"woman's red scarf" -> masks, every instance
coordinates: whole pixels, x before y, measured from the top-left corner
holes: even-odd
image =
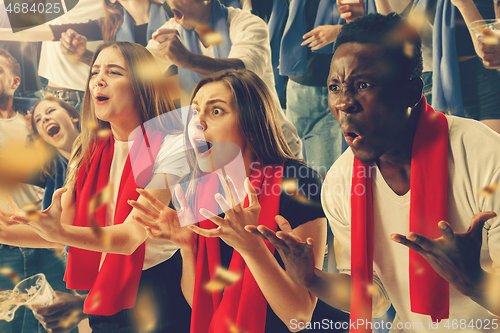
[[[110,316],[122,310],[134,307],[143,265],[145,249],[145,242],[130,255],[107,254],[100,270],[99,269],[102,253],[70,247],[65,279],[68,289],[91,290],[84,304],[84,312],[88,314]],[[126,201],[138,199],[137,187],[144,187],[152,177],[154,163],[164,136],[158,131],[146,132],[142,126],[131,148],[122,173],[116,204],[113,225],[122,224],[133,208]],[[82,164],[79,170],[76,183],[76,215],[74,226],[89,227],[92,219],[100,226],[106,226],[106,211],[107,205],[103,205],[92,214],[89,214],[89,203],[91,199],[108,185],[110,171],[114,150],[114,140],[111,135],[108,139],[101,139],[95,142],[95,149],[88,164]],[[148,172],[143,172],[138,175],[138,170]]]
[[[420,116],[413,143],[411,165],[411,173],[410,188],[411,192],[410,207],[410,225],[409,230],[433,239],[441,236],[437,223],[442,220],[447,220],[448,166],[448,144],[449,140],[447,119],[443,114],[433,110],[422,98]],[[350,314],[351,322],[364,321],[364,324],[356,327],[350,332],[372,332],[366,324],[372,320],[372,297],[370,292],[373,281],[373,212],[370,164],[361,162],[355,156],[353,166],[351,193],[351,299]],[[415,251],[409,250],[409,271],[411,311],[417,313],[431,316],[433,321],[449,318],[449,283],[435,272],[428,262]]]
[[[222,291],[208,292],[204,287],[215,275],[215,270],[221,265],[220,244],[219,238],[207,238],[199,235],[196,269],[196,275],[191,324],[191,333],[230,333],[232,325],[245,332],[258,333],[264,333],[266,320],[267,302],[248,267],[239,253],[234,249],[229,270],[241,273],[242,278]],[[279,207],[283,169],[283,164],[265,166],[259,165],[253,168],[250,178],[251,183],[258,191],[261,208],[258,224],[267,226],[276,233],[277,227],[274,217],[279,214]],[[218,192],[219,182],[217,175],[213,176],[198,184],[197,193],[201,193],[195,206],[198,214],[198,207],[205,207],[213,212],[217,212],[217,204],[214,199],[214,194]],[[200,217],[200,227],[206,229],[216,228],[215,223]],[[266,245],[270,252],[274,254],[274,247],[266,241]],[[244,203],[244,207],[248,207],[248,195]]]

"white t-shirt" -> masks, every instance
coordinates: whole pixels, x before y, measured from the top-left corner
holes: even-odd
[[[189,173],[190,171],[187,161],[183,153],[185,150],[183,135],[168,135],[164,138],[155,162],[154,169],[154,173],[165,174],[169,174],[181,177]],[[128,155],[129,149],[134,141],[119,141],[115,140],[114,153],[111,165],[109,181],[113,183],[114,190],[112,200],[108,201],[107,220],[107,226],[113,225],[113,221],[115,212],[118,191],[122,174]],[[148,237],[146,240],[146,249],[143,270],[153,267],[170,258],[180,247],[168,241],[162,240],[152,239]],[[104,253],[101,264],[105,255]]]
[[[286,140],[293,154],[298,157],[301,157],[302,146],[295,127],[286,117],[281,107],[276,91],[274,77],[271,60],[271,51],[269,39],[269,31],[267,26],[263,20],[247,11],[228,7],[228,14],[227,21],[231,43],[231,48],[228,58],[233,58],[241,60],[244,64],[246,69],[250,70],[260,77],[266,84],[275,103],[283,132]],[[167,58],[159,56],[158,47],[158,42],[150,40],[147,47],[155,57],[162,71],[164,72],[173,64]],[[210,57],[214,58],[214,52],[213,47],[205,48],[201,42],[199,42],[200,50],[201,54]],[[175,29],[179,30],[180,26],[173,18],[164,24],[161,28]],[[181,95],[181,101],[184,106],[188,104],[191,92]]]
[[[409,231],[410,192],[400,197],[387,185],[376,165],[372,169],[372,182],[374,218],[374,271],[379,277],[403,324],[410,325],[421,323],[423,329],[407,330],[409,332],[483,332],[480,329],[467,327],[454,330],[451,326],[453,320],[464,320],[469,324],[472,319],[476,326],[476,321],[494,318],[488,311],[450,286],[450,321],[442,320],[438,327],[429,328],[430,317],[410,312],[409,279],[409,248],[390,240],[389,235],[395,233],[406,235]],[[490,198],[478,197],[478,191],[491,184],[500,182],[500,136],[482,124],[473,120],[447,116],[450,142],[449,157],[448,221],[455,232],[466,232],[473,216],[482,211],[491,211],[500,212],[500,193],[496,193]],[[354,154],[349,148],[334,164],[329,171],[322,189],[322,205],[333,231],[335,244],[335,252],[338,268],[341,272],[350,270],[351,248],[351,206],[350,195]],[[484,231],[481,262],[483,269],[500,275],[500,217],[487,221],[488,232]],[[448,323],[450,328],[444,327]]]
[[[85,91],[87,79],[89,74],[89,66],[81,62],[74,62],[68,57],[62,54],[60,48],[60,42],[43,42],[40,58],[39,71],[39,75],[46,78],[52,83],[56,84],[64,88],[76,90]],[[65,14],[50,22],[51,25],[78,23],[83,23],[93,19],[98,19],[104,16],[103,2],[94,0],[79,0],[78,4],[71,10]],[[102,41],[87,42],[87,48],[91,51],[95,51]]]
[[[16,112],[14,117],[7,119],[0,119],[0,148],[10,143],[19,142],[25,142],[29,133],[24,117],[20,114]],[[36,186],[25,184],[19,184],[17,191],[9,191],[9,194],[14,201],[19,207],[23,205],[31,202],[41,210],[41,204],[43,197],[44,190]],[[0,208],[9,211],[11,211],[5,200],[3,195],[0,195]]]

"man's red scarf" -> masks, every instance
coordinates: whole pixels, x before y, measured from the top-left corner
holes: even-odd
[[[65,280],[69,289],[90,290],[84,305],[84,312],[88,314],[110,316],[122,310],[134,307],[143,265],[145,249],[145,242],[130,255],[107,254],[100,270],[99,269],[102,253],[70,247],[69,252]],[[144,187],[150,180],[153,173],[154,163],[164,136],[159,132],[146,132],[142,126],[127,157],[121,178],[113,224],[115,225],[123,223],[133,208],[126,201],[138,199],[137,187]],[[78,172],[76,187],[76,213],[75,226],[90,227],[90,219],[94,219],[99,226],[106,227],[106,211],[107,205],[103,205],[92,214],[89,214],[89,202],[98,193],[108,185],[110,171],[114,150],[114,139],[110,137],[96,141],[94,151],[88,165],[83,163]],[[135,176],[132,170],[143,170],[148,171]]]
[[[230,333],[232,325],[245,332],[264,333],[266,320],[267,302],[248,267],[239,253],[234,249],[229,270],[241,273],[242,277],[239,281],[227,287],[223,291],[210,292],[205,290],[204,286],[215,276],[215,271],[221,264],[221,260],[219,238],[207,238],[199,235],[196,269],[196,275],[191,325],[191,333]],[[260,189],[259,201],[261,208],[258,224],[267,226],[276,233],[277,225],[274,218],[279,212],[279,207],[283,164],[262,167],[261,165],[253,168],[250,180],[255,189]],[[214,189],[219,190],[218,176],[214,176],[203,183],[198,184],[197,193],[203,193],[195,207],[205,207],[213,212],[217,212],[217,204],[213,199],[215,194]],[[200,228],[209,229],[218,227],[212,222],[206,219],[200,222]],[[271,253],[274,253],[274,247],[266,241],[266,245]],[[244,203],[244,207],[249,207],[248,195]]]
[[[442,220],[447,220],[448,166],[448,125],[446,117],[442,114],[433,110],[424,99],[420,102],[421,109],[412,149],[410,191],[411,189],[410,210],[410,225],[409,230],[433,239],[441,236],[437,223]],[[364,323],[372,321],[372,297],[370,292],[373,281],[373,211],[370,166],[354,157],[351,193],[351,303],[350,310],[352,322],[363,319]],[[426,260],[415,251],[409,250],[410,299],[412,312],[431,316],[433,321],[449,318],[449,283],[438,275]],[[352,330],[358,332],[372,332],[364,325]],[[360,188],[367,189],[360,192]]]

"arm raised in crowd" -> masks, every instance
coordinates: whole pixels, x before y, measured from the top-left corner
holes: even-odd
[[[81,227],[73,226],[76,213],[74,191],[72,187],[60,197],[54,196],[55,201],[51,207],[43,212],[37,212],[37,218],[35,223],[25,214],[15,214],[11,217],[14,221],[29,226],[40,236],[51,243],[63,244],[78,248],[106,253],[111,253],[128,255],[134,252],[140,244],[146,240],[147,236],[146,231],[131,217],[139,213],[133,210],[126,219],[124,223],[112,226],[100,228],[98,233],[90,227]],[[163,202],[167,203],[170,199],[170,191],[167,189],[149,189],[146,185],[146,190]],[[139,197],[138,202],[150,207],[148,201],[142,197]],[[178,177],[167,175],[167,180],[175,183]],[[155,181],[155,177],[163,178],[162,174],[155,174],[151,182]],[[58,190],[57,193],[65,190]]]

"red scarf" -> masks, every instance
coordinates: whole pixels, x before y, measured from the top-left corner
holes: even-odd
[[[220,266],[221,262],[219,238],[208,238],[200,236],[198,242],[195,285],[191,325],[191,333],[230,333],[231,324],[244,332],[259,333],[264,333],[267,309],[267,302],[259,287],[240,254],[236,251],[233,252],[229,270],[242,273],[242,277],[239,281],[225,288],[224,292],[207,292],[203,286],[214,277],[216,268]],[[260,190],[259,201],[261,208],[258,224],[268,226],[272,231],[277,231],[277,225],[274,219],[279,212],[280,193],[283,165],[272,165],[264,167],[260,164],[252,170],[250,179],[253,186]],[[197,193],[203,193],[195,207],[205,207],[213,212],[217,212],[217,204],[213,199],[219,188],[218,177],[215,175],[204,183],[198,183]],[[200,227],[206,229],[216,228],[215,224],[208,220],[201,218]],[[271,253],[274,253],[274,247],[266,241],[266,245]],[[245,208],[249,204],[247,195],[244,204]]]
[[[420,102],[421,112],[414,139],[412,151],[410,187],[411,191],[410,208],[410,225],[409,230],[433,239],[441,236],[437,223],[442,220],[447,220],[448,166],[448,125],[446,117],[442,114],[433,110],[424,99]],[[360,161],[354,157],[351,193],[351,212],[352,216],[351,233],[351,310],[351,323],[360,320],[371,323],[372,313],[372,299],[369,288],[373,281],[373,214],[371,180],[369,169],[370,165]],[[449,318],[449,284],[433,270],[429,263],[415,251],[409,250],[410,299],[412,312],[431,316],[433,321]],[[364,325],[352,330],[358,332],[372,332]]]
[[[69,252],[65,280],[69,289],[90,290],[84,305],[84,312],[88,314],[110,316],[122,310],[134,307],[143,265],[145,249],[145,242],[130,255],[107,254],[100,270],[99,269],[102,253],[70,247]],[[160,148],[163,138],[160,132],[145,132],[142,126],[128,156],[122,174],[116,204],[115,214],[113,224],[115,225],[123,223],[133,208],[126,201],[138,199],[137,187],[144,187],[149,181],[153,173],[154,162]],[[94,219],[99,226],[106,226],[106,213],[107,205],[103,205],[90,216],[89,211],[89,201],[98,193],[108,185],[110,171],[114,150],[114,139],[110,137],[96,141],[94,151],[88,165],[83,163],[78,172],[76,187],[76,213],[75,226],[90,227],[90,219]],[[137,170],[148,170],[139,175]]]

